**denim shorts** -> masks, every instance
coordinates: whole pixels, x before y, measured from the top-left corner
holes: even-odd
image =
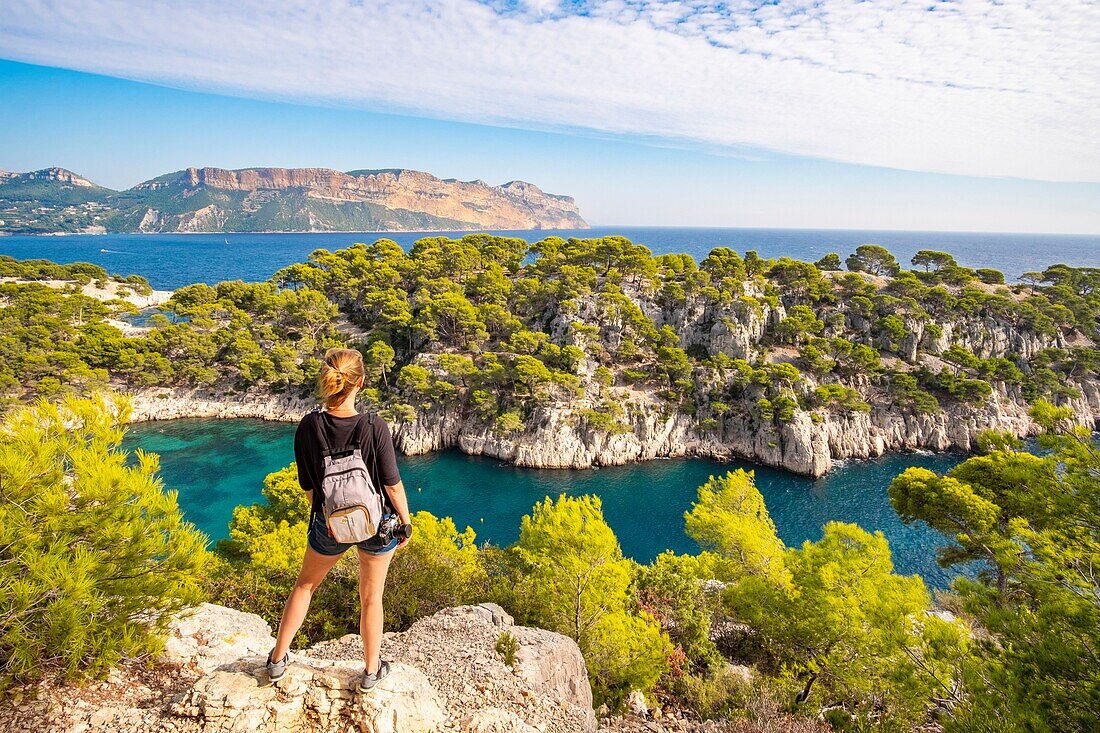
[[[353,546],[357,546],[360,551],[373,555],[382,555],[392,552],[400,542],[396,537],[384,546],[377,536],[358,543],[339,543],[330,536],[323,514],[318,514],[313,516],[308,534],[308,544],[313,550],[322,555],[331,556],[341,555]]]

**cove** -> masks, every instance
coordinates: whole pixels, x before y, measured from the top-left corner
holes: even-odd
[[[586,470],[517,468],[493,459],[448,451],[416,457],[398,457],[412,509],[454,518],[457,527],[473,526],[479,542],[507,545],[518,538],[520,518],[545,496],[595,494],[602,498],[605,516],[627,556],[646,563],[667,548],[680,553],[699,551],[684,531],[683,516],[696,497],[697,487],[712,476],[737,468],[755,469],[756,481],[781,538],[789,547],[820,538],[822,526],[830,520],[853,522],[870,531],[882,531],[890,543],[897,572],[921,575],[931,587],[946,587],[954,574],[936,565],[935,550],[946,538],[925,525],[904,526],[889,503],[886,489],[893,477],[911,465],[942,472],[956,465],[962,457],[948,454],[897,454],[874,460],[848,462],[817,481],[738,461],[724,462],[692,458],[659,460]],[[263,477],[293,461],[292,441],[295,425],[251,420],[182,419],[132,425],[122,446],[129,451],[139,449],[159,454],[165,487],[179,492],[179,503],[186,517],[214,540],[226,537],[234,506],[260,501]]]

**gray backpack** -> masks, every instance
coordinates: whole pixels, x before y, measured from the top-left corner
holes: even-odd
[[[330,534],[335,541],[342,543],[356,543],[372,538],[377,534],[384,508],[384,501],[380,489],[373,484],[361,451],[361,439],[365,415],[360,416],[344,449],[340,451],[333,450],[329,438],[324,415],[320,415],[315,421],[318,438],[322,447],[323,465],[321,484],[324,517]]]

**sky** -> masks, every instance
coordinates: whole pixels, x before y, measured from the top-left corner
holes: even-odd
[[[1100,233],[1100,4],[1094,0],[1031,3],[1023,0],[769,0],[360,0],[235,1],[8,0],[0,17],[0,169],[23,171],[58,165],[116,189],[192,165],[418,169],[465,180],[527,180],[550,192],[572,195],[592,224]]]

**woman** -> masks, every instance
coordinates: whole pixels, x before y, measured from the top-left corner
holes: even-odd
[[[405,491],[397,468],[393,443],[387,423],[376,416],[360,415],[355,408],[356,397],[364,382],[365,372],[362,356],[357,350],[333,348],[326,352],[319,378],[319,393],[324,409],[306,415],[299,424],[294,443],[299,482],[311,502],[307,547],[302,568],[284,609],[274,648],[269,655],[267,665],[270,678],[276,681],[285,673],[290,645],[306,615],[314,592],[327,573],[353,545],[338,542],[330,535],[324,513],[321,487],[324,448],[320,438],[335,450],[359,447],[373,485],[384,487],[384,512],[397,514],[402,523],[411,524]],[[356,544],[359,563],[359,583],[361,606],[360,631],[363,641],[365,668],[360,690],[370,689],[390,671],[388,663],[380,659],[383,618],[383,591],[392,552],[408,543],[408,536],[385,544],[376,536]]]

